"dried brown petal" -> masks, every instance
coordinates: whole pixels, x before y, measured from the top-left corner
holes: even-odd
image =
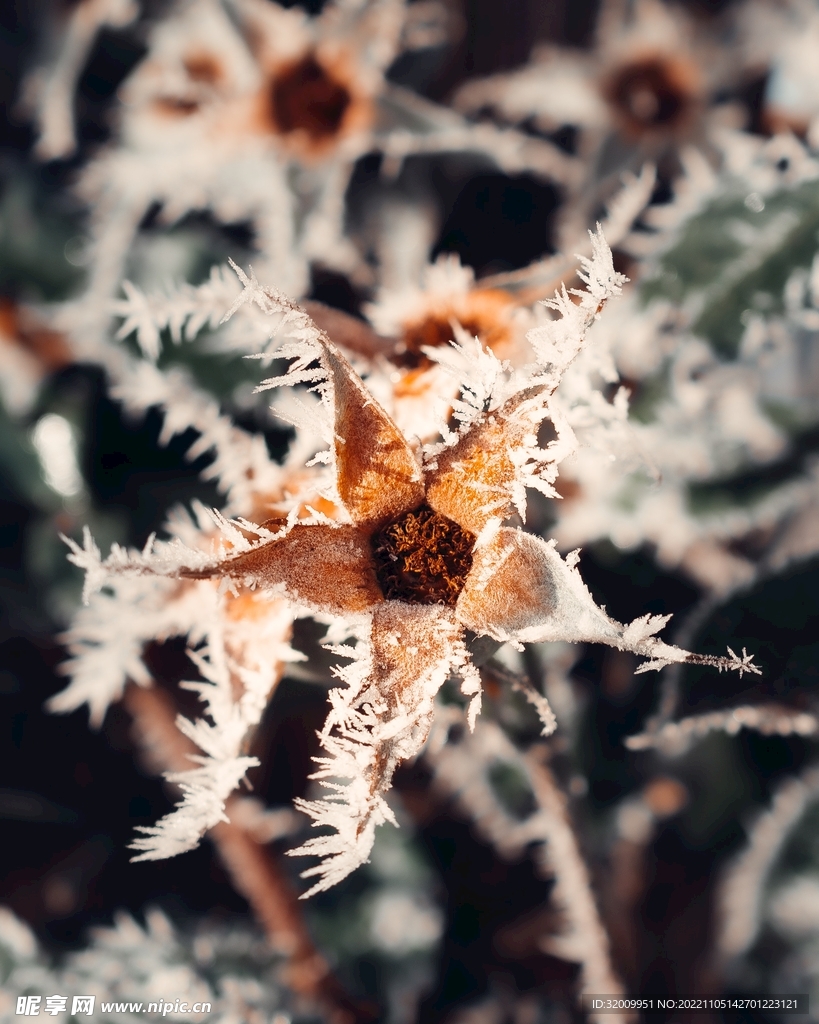
[[[340,497],[355,523],[369,531],[374,530],[418,506],[424,499],[424,487],[421,471],[412,449],[396,425],[365,388],[363,383],[347,361],[334,347],[326,345],[324,358],[334,384],[335,412],[335,445],[337,484]]]
[[[552,545],[532,535],[516,529],[490,527],[479,540],[473,552],[473,565],[455,611],[461,623],[477,633],[520,642],[562,641],[573,642],[597,642],[655,657],[654,647],[661,642],[648,638],[654,630],[646,628],[631,636],[633,627],[646,625],[641,620],[627,628],[611,619],[596,603],[574,567],[575,559],[564,560]]]
[[[350,526],[296,525],[285,535],[221,563],[211,570],[184,572],[185,576],[202,577],[225,576],[248,583],[271,587],[281,586],[289,598],[316,611],[343,615],[363,612],[380,603],[383,599],[374,571],[368,541],[357,528]]]
[[[377,714],[377,722],[367,737],[370,753],[369,763],[364,771],[369,793],[352,813],[359,818],[356,828],[357,836],[370,827],[370,817],[389,788],[396,768],[401,762],[417,753],[425,740],[432,722],[436,694],[461,656],[463,630],[454,620],[453,612],[445,607],[389,601],[374,609],[371,636],[371,672],[355,703],[369,705]],[[361,735],[362,755],[366,744]]]
[[[487,415],[472,427],[454,446],[446,449],[437,456],[437,467],[427,473],[427,502],[435,510],[478,536],[491,518],[505,518],[513,512],[513,489],[520,470],[513,461],[512,453],[516,451],[521,454],[536,432],[539,416],[535,411],[539,387],[522,392],[496,412]],[[528,416],[523,408],[532,403],[532,416]]]
[[[391,761],[390,776],[397,762],[416,752],[424,740],[432,719],[434,697],[458,659],[458,642],[463,630],[455,621],[451,610],[441,606],[412,604],[390,600],[374,611],[371,637],[372,651],[372,681],[386,707],[379,715],[381,739],[393,738],[380,755],[384,766]]]
[[[545,544],[530,535],[514,529],[500,528],[493,536],[481,538],[473,552],[473,568],[467,579],[456,608],[459,620],[476,633],[511,637],[553,614],[557,606],[557,588],[549,557],[544,555]]]

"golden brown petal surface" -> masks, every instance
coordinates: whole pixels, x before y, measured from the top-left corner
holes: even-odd
[[[473,552],[473,566],[457,604],[456,611],[459,621],[478,634],[514,636],[553,614],[557,605],[557,590],[549,559],[544,552],[546,545],[534,537],[516,529],[502,528],[490,539],[477,545]]]
[[[435,695],[445,681],[456,658],[456,647],[462,633],[461,627],[455,623],[452,611],[438,606],[424,606],[392,601],[380,605],[374,612],[371,637],[372,651],[372,682],[375,691],[373,705],[382,705],[370,778],[370,790],[373,795],[384,792],[389,786],[394,770],[401,761],[417,753],[426,738],[432,721]]]
[[[396,425],[368,392],[363,383],[346,360],[335,348],[327,345],[324,358],[333,380],[335,395],[335,445],[337,484],[340,497],[355,523],[368,530],[374,530],[416,507],[423,501],[424,489],[421,471],[411,448]]]
[[[343,615],[364,612],[383,600],[375,575],[367,539],[354,526],[296,525],[286,535],[223,562],[206,576],[224,575],[245,582],[267,587],[282,586],[288,597],[317,611]]]
[[[394,714],[404,708],[421,705],[426,699],[431,699],[444,680],[453,658],[453,645],[460,632],[451,610],[441,606],[412,604],[391,600],[379,606],[374,613],[371,638],[373,657],[373,681]]]
[[[521,406],[528,405],[540,392],[539,388],[523,393],[494,413],[487,415],[470,429],[453,447],[446,449],[436,457],[437,468],[427,474],[427,502],[435,510],[477,535],[492,518],[505,518],[513,512],[512,489],[518,471],[510,453],[522,447],[538,427],[521,412]]]

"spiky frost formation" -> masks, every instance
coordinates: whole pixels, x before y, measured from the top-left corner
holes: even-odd
[[[711,593],[722,597],[816,550],[818,534],[810,527],[817,501],[816,473],[811,463],[775,484],[761,486],[745,500],[708,500],[727,493],[722,483],[784,458],[793,439],[817,420],[819,397],[809,324],[814,321],[813,263],[816,248],[807,226],[816,220],[817,164],[810,152],[794,138],[759,139],[739,132],[720,132],[714,139],[720,157],[715,166],[692,148],[683,152],[684,174],[677,179],[672,203],[649,207],[642,219],[655,230],[630,234],[620,245],[643,262],[637,286],[592,331],[586,353],[600,352],[610,364],[596,371],[612,385],[619,378],[630,394],[631,418],[616,425],[621,439],[613,446],[614,431],[599,432],[593,443],[582,447],[562,467],[564,501],[555,507],[554,535],[563,551],[604,537],[626,551],[649,543],[663,567],[680,568]],[[570,410],[577,407],[573,389],[588,387],[578,363],[560,385]],[[745,541],[755,537],[771,539],[759,547]],[[708,266],[697,254],[712,251]]]
[[[224,803],[244,778],[248,769],[259,764],[257,757],[244,755],[246,736],[259,723],[272,692],[282,673],[284,661],[297,658],[286,642],[293,622],[287,608],[278,608],[278,636],[262,661],[253,662],[244,649],[242,662],[230,658],[221,622],[210,627],[208,646],[201,651],[191,651],[190,656],[204,678],[204,682],[186,682],[182,686],[199,694],[210,720],[200,719],[194,722],[179,716],[176,726],[205,753],[195,757],[201,766],[188,771],[166,773],[166,778],[181,787],[183,801],[155,826],[138,827],[145,834],[130,845],[141,853],[133,860],[155,860],[177,855],[195,847],[204,833],[219,821],[227,821]],[[241,697],[235,698],[236,684],[241,688]]]
[[[176,809],[154,828],[141,829],[149,834],[134,841],[142,859],[165,858],[196,847],[203,833],[225,817],[224,803],[258,759],[244,755],[246,745],[288,663],[302,658],[289,645],[294,614],[281,600],[259,594],[222,593],[213,580],[160,579],[155,576],[113,578],[103,591],[94,593],[63,638],[72,657],[61,667],[70,684],[47,703],[51,711],[66,713],[88,703],[91,725],[99,728],[110,704],[120,700],[129,681],[144,687],[153,684],[143,659],[145,644],[178,636],[188,639],[190,657],[205,681],[181,684],[199,694],[208,716],[193,722],[180,717],[176,726],[200,748],[199,767],[166,775],[181,788],[183,799]],[[182,539],[208,547],[208,532],[213,533],[214,518],[199,506],[193,519],[178,515],[172,525],[176,536],[172,542],[157,543],[152,557],[178,565],[178,551],[185,550],[189,564],[193,550]],[[240,531],[228,530],[228,546],[248,545]],[[200,550],[205,565],[210,555]]]

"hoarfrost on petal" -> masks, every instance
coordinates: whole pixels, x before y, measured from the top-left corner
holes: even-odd
[[[369,641],[354,663],[336,672],[349,686],[331,691],[331,709],[321,740],[329,756],[316,759],[321,768],[313,775],[330,791],[321,800],[297,801],[297,806],[319,825],[332,827],[332,834],[310,838],[290,855],[320,855],[322,862],[306,871],[303,876],[320,879],[302,898],[330,888],[368,860],[377,825],[395,820],[385,798],[397,765],[420,750],[431,727],[435,695],[452,671],[469,675],[468,657],[460,628],[448,608],[389,601],[375,609]],[[466,689],[474,693],[475,679],[470,679]]]

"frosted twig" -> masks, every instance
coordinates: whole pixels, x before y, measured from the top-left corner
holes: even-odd
[[[24,85],[24,106],[31,108],[38,137],[34,152],[41,160],[54,160],[69,157],[75,152],[76,144],[73,105],[76,86],[99,29],[106,25],[123,28],[137,16],[138,6],[134,0],[85,0],[74,6],[60,30],[56,58],[48,68],[41,68],[30,74]]]
[[[169,774],[168,779],[179,786],[183,794],[182,802],[155,826],[139,826],[144,835],[135,839],[131,847],[141,852],[134,860],[164,859],[195,848],[202,834],[220,821],[225,821],[225,802],[244,777],[248,768],[258,765],[258,759],[244,755],[246,736],[258,725],[271,692],[280,677],[282,660],[273,657],[260,664],[240,664],[233,659],[225,642],[225,632],[221,620],[215,617],[208,630],[208,644],[203,653],[188,651],[206,681],[183,683],[183,687],[197,692],[205,703],[212,724],[202,718],[194,722],[180,717],[176,726],[205,753],[190,757],[199,767]],[[283,613],[281,626],[284,634],[289,634],[290,617]],[[286,658],[289,651],[283,635],[280,642],[281,654]],[[241,695],[234,697],[237,687]]]
[[[671,664],[664,669],[661,680],[659,705],[656,713],[646,724],[646,733],[659,730],[672,719],[677,709],[683,670],[682,664]],[[674,639],[675,645],[681,646],[687,649],[693,641],[698,631],[715,609],[717,605],[717,598],[711,594],[705,594],[699,600],[687,613],[675,631]]]
[[[481,286],[513,289],[519,289],[529,302],[538,297],[551,294],[564,280],[568,280],[576,274],[576,254],[587,257],[592,255],[592,244],[586,231],[565,246],[565,251],[536,261],[522,268],[481,278]],[[639,175],[624,175],[623,188],[608,202],[606,215],[601,222],[601,230],[609,245],[614,249],[623,242],[649,201],[656,178],[656,169],[653,164],[646,163],[642,168]]]
[[[773,795],[769,809],[762,811],[748,830],[748,845],[728,868],[719,891],[720,925],[717,937],[717,950],[725,960],[729,960],[741,955],[751,947],[759,931],[765,885],[776,860],[809,803],[819,798],[819,768],[811,766],[796,777],[787,779],[779,785]]]
[[[272,948],[287,956],[287,982],[295,991],[320,1003],[329,1019],[337,1024],[348,1024],[357,1018],[351,1001],[330,971],[329,965],[313,943],[305,923],[297,897],[276,859],[275,853],[254,837],[253,831],[242,824],[241,799],[233,796],[226,804],[227,819],[214,826],[208,834],[228,872],[235,889],[248,901]],[[174,773],[184,772],[197,747],[177,729],[175,709],[171,698],[155,687],[144,689],[131,686],[125,691],[124,704],[132,718],[143,752],[152,770]]]
[[[611,964],[609,939],[600,918],[587,867],[583,859],[569,816],[565,798],[558,788],[551,773],[535,750],[525,758],[529,768],[529,777],[538,804],[551,819],[546,843],[539,847],[535,855],[543,871],[552,870],[555,875],[555,897],[562,905],[563,912],[570,923],[571,932],[546,941],[544,948],[582,963],[582,991],[589,994],[599,992],[622,993],[623,987]],[[630,1015],[626,1013],[614,1019],[628,1020]],[[612,1015],[596,1018],[604,1021]]]
[[[129,680],[141,686],[150,685],[150,677],[142,658],[144,646],[152,640],[172,636],[185,636],[194,646],[203,640],[202,624],[211,618],[217,598],[217,589],[206,583],[193,583],[181,588],[176,581],[142,578],[118,579],[102,592],[94,593],[87,605],[79,609],[70,628],[58,638],[68,647],[70,658],[60,666],[61,674],[70,677],[70,684],[47,702],[48,711],[66,714],[87,703],[91,728],[100,727],[109,706],[120,699]]]
[[[245,755],[246,740],[258,724],[286,663],[303,657],[289,646],[293,617],[286,604],[274,598],[246,595],[238,606],[213,583],[146,578],[145,572],[133,579],[113,581],[108,594],[94,594],[94,604],[84,612],[66,636],[72,657],[63,670],[73,678],[69,686],[49,702],[52,711],[70,711],[88,702],[93,725],[100,724],[110,702],[119,699],[129,678],[145,688],[151,682],[141,654],[146,641],[180,635],[199,647],[188,651],[205,681],[180,684],[199,693],[207,709],[208,719],[178,719],[177,727],[204,753],[192,756],[198,767],[175,773],[171,780],[181,788],[184,798],[174,811],[133,843],[141,860],[171,857],[196,847],[203,833],[225,818],[224,803],[257,759]],[[178,567],[179,557],[198,566],[205,554],[184,544],[178,534],[187,532],[202,540],[195,523],[178,521],[174,541],[160,545],[159,563]],[[101,582],[97,568],[100,553],[87,532],[83,549],[71,542],[73,560],[88,567],[95,586]],[[216,522],[231,536],[233,547],[251,547],[239,529],[214,512],[211,518],[199,507],[199,530]],[[152,537],[141,552],[130,554],[115,546],[111,556],[117,564],[133,563],[142,569],[154,559]],[[269,531],[247,524],[246,532],[269,535]]]
[[[746,705],[690,716],[674,722],[667,722],[658,729],[627,737],[624,745],[633,750],[657,749],[669,756],[680,756],[707,734],[714,731],[722,731],[734,736],[743,728],[754,730],[764,735],[789,735],[812,736],[819,732],[819,720],[812,714],[776,705]]]
[[[547,697],[535,687],[528,675],[513,673],[495,661],[490,661],[483,669],[484,673],[489,673],[500,682],[510,686],[513,691],[520,692],[535,709],[541,722],[542,728],[541,735],[546,738],[557,730],[557,720]]]
[[[581,165],[573,158],[567,156],[556,146],[512,129],[499,129],[487,124],[466,124],[438,132],[418,135],[408,132],[394,132],[380,140],[379,148],[390,162],[387,166],[396,171],[407,157],[431,153],[475,152],[488,155],[506,173],[534,172],[549,180],[564,184],[573,184],[577,182]]]
[[[143,414],[152,407],[159,407],[165,415],[158,443],[167,444],[173,436],[193,428],[200,434],[185,454],[191,461],[209,452],[213,453],[213,460],[203,473],[204,479],[213,479],[228,498],[227,512],[250,513],[259,494],[273,495],[281,490],[282,469],[270,456],[263,436],[250,433],[236,426],[228,415],[222,414],[218,401],[195,385],[185,370],[174,368],[164,372],[150,362],[133,360],[115,349],[105,362],[114,379],[111,391],[114,397],[122,401],[129,412]]]
[[[544,301],[544,305],[558,315],[555,319],[529,331],[527,337],[535,352],[538,363],[545,369],[544,380],[559,382],[561,375],[577,356],[593,323],[597,320],[608,301],[620,295],[627,278],[614,269],[612,255],[602,231],[602,226],[598,223],[596,231],[588,233],[591,246],[591,256],[579,256],[580,264],[578,276],[586,287],[567,291],[564,284],[552,298]]]
[[[542,876],[555,878],[555,897],[568,925],[562,935],[545,937],[540,941],[544,951],[582,964],[581,993],[623,993],[623,989],[610,961],[609,941],[599,915],[588,872],[571,825],[565,802],[550,773],[534,750],[527,755],[520,753],[495,723],[479,720],[472,735],[465,734],[456,740],[448,740],[451,728],[461,717],[455,708],[441,709],[424,755],[433,772],[434,785],[456,801],[481,833],[505,859],[519,856],[529,844],[538,843],[534,858]],[[499,802],[489,777],[490,768],[498,763],[510,765],[528,781],[538,809],[522,821],[512,816]],[[626,1016],[607,1015],[601,1021],[625,1020]]]
[[[575,186],[582,177],[582,162],[569,156],[552,143],[531,136],[512,128],[500,128],[487,123],[472,123],[450,110],[442,111],[429,101],[400,87],[391,86],[387,92],[387,100],[427,122],[426,129],[417,132],[395,130],[375,138],[374,146],[384,154],[389,172],[396,174],[405,158],[412,155],[451,152],[475,152],[487,155],[495,164],[508,173],[529,171],[565,185]]]

